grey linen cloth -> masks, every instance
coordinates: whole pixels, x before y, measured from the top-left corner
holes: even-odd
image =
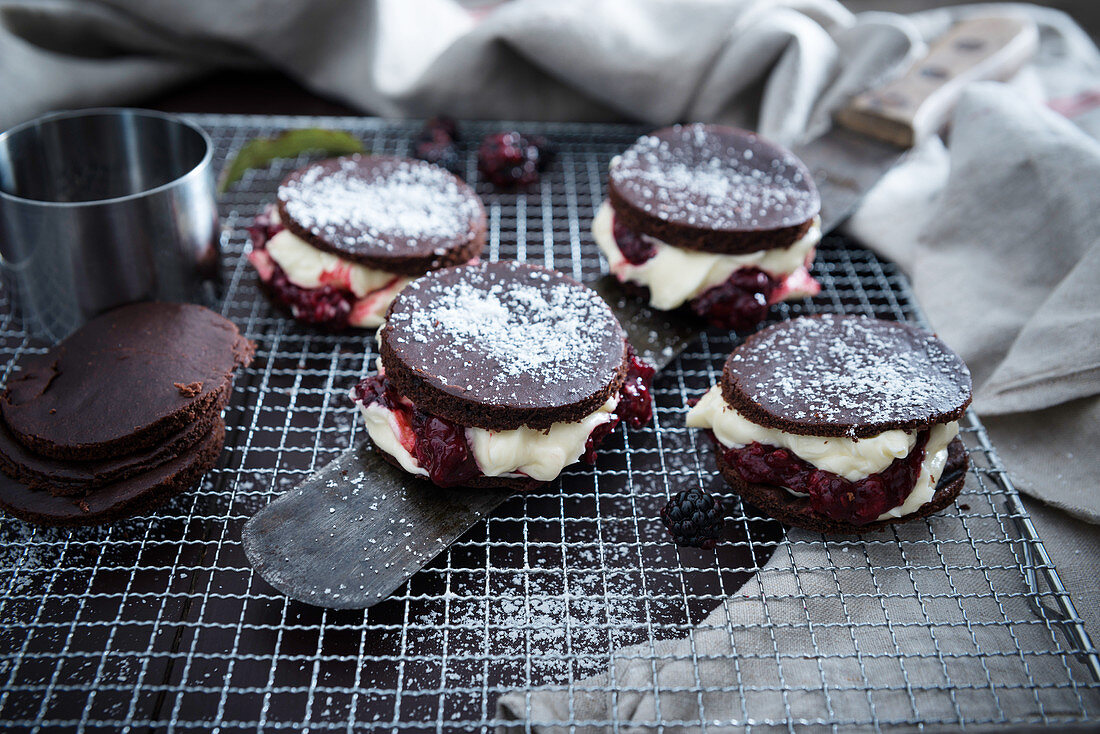
[[[1010,84],[976,84],[962,97],[948,142],[925,141],[873,191],[849,225],[849,232],[905,268],[934,327],[966,360],[975,375],[976,403],[1017,486],[1048,505],[1029,503],[1041,533],[1094,632],[1100,631],[1096,522],[1100,521],[1100,370],[1100,219],[1098,211],[1100,56],[1087,35],[1061,13],[1033,6],[971,6],[904,16],[882,13],[851,14],[832,0],[683,0],[520,0],[475,17],[448,0],[350,2],[291,0],[106,0],[99,2],[0,0],[0,127],[55,107],[122,103],[216,67],[275,66],[314,89],[378,114],[587,120],[633,118],[657,125],[679,120],[710,120],[751,127],[788,144],[826,130],[831,112],[853,92],[897,73],[955,19],[973,13],[1022,12],[1034,17],[1043,34],[1039,57]],[[699,716],[774,721],[828,717],[888,721],[942,710],[944,719],[1034,711],[1037,704],[1017,658],[987,658],[987,666],[964,665],[967,650],[1048,648],[1050,632],[1041,626],[1018,625],[1016,641],[996,637],[1004,626],[967,626],[959,621],[1032,618],[1011,596],[1020,584],[1015,559],[1004,546],[984,545],[976,558],[969,542],[903,545],[909,555],[943,550],[943,558],[901,557],[895,542],[832,542],[796,530],[761,573],[711,614],[688,638],[620,650],[606,675],[561,693],[509,694],[501,699],[501,715],[538,722],[615,717],[625,723]],[[934,520],[941,541],[1004,533],[981,517],[964,521],[946,516]],[[1041,706],[1050,715],[1073,710],[1072,691],[1046,692]],[[1041,656],[1025,660],[1031,673],[1057,679],[1063,660]],[[910,571],[911,566],[987,568],[961,583],[956,572]],[[739,696],[738,684],[814,691]],[[1018,695],[989,696],[989,680],[1019,682]],[[861,689],[907,682],[908,692],[869,696]],[[951,581],[972,606],[936,596]],[[900,525],[899,538],[921,540],[928,530]],[[973,687],[944,691],[945,675]],[[612,685],[622,691],[615,697],[584,688]],[[813,644],[833,657],[802,656]],[[922,655],[898,667],[895,653]],[[991,588],[1010,597],[990,603]]]

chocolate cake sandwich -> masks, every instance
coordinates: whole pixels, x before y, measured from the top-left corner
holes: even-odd
[[[650,383],[655,370],[635,355],[613,313],[594,291],[553,270],[515,262],[494,262],[438,270],[412,282],[394,299],[378,337],[380,347],[379,372],[360,381],[351,391],[376,450],[403,470],[443,486],[532,488],[555,479],[565,467],[582,459],[594,463],[596,446],[622,421],[638,427],[651,419]]]
[[[855,316],[824,315],[797,319],[770,326],[748,338],[726,361],[719,385],[713,386],[688,413],[687,426],[707,429],[716,443],[718,470],[742,499],[785,523],[825,533],[856,533],[938,512],[955,500],[963,484],[968,459],[958,435],[958,421],[971,401],[971,377],[963,361],[938,338],[910,325]]]
[[[316,162],[294,172],[277,188],[276,203],[267,207],[251,226],[252,248],[248,258],[259,274],[263,290],[273,302],[299,320],[333,329],[379,326],[391,301],[408,282],[426,272],[467,262],[479,256],[485,243],[487,223],[483,204],[471,188],[447,170],[424,161],[382,156],[355,155]]]
[[[201,306],[191,304],[143,303],[120,307],[96,318],[43,354],[25,359],[0,398],[0,508],[27,521],[49,525],[81,525],[119,519],[150,508],[193,485],[216,462],[223,446],[225,427],[220,414],[230,397],[235,370],[251,362],[254,348],[232,323]]]
[[[742,331],[751,330],[763,320],[771,303],[815,295],[821,288],[808,272],[820,237],[820,198],[806,166],[787,150],[749,131],[713,125],[694,124],[665,128],[645,136],[611,162],[608,181],[609,198],[600,207],[592,223],[593,237],[608,261],[613,276],[657,309],[667,311],[686,307],[715,326]]]

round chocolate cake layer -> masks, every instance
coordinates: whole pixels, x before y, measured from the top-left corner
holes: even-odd
[[[391,304],[380,338],[381,357],[386,375],[398,391],[423,410],[463,425],[495,430],[512,430],[524,425],[544,429],[556,422],[575,422],[599,409],[622,386],[628,363],[624,332],[610,309],[594,291],[551,269],[514,262],[496,262],[438,270],[410,283]]]
[[[676,247],[732,255],[790,246],[807,232],[820,209],[820,198],[807,167],[790,151],[749,131],[714,125],[692,124],[661,129],[643,137],[611,163],[608,186],[610,202],[620,222],[635,233],[648,235]]]
[[[231,388],[234,370],[250,362],[254,348],[233,323],[204,307],[192,304],[142,303],[124,306],[97,317],[44,354],[27,359],[0,399],[0,412],[14,438],[37,454],[51,458],[81,461],[102,459],[147,450],[223,405]]]
[[[721,380],[724,400],[752,423],[794,434],[864,438],[894,429],[915,430],[958,419],[971,401],[971,376],[963,361],[938,338],[918,328],[901,323],[856,316],[826,315],[802,317],[772,325],[751,336],[727,358]]]
[[[815,512],[808,497],[797,497],[780,487],[745,482],[737,471],[726,462],[722,451],[717,451],[717,465],[722,476],[735,492],[745,501],[761,510],[765,514],[786,524],[826,534],[854,534],[882,529],[890,525],[906,522],[938,512],[951,504],[958,496],[964,484],[968,461],[964,446],[959,438],[955,438],[948,446],[948,459],[932,499],[911,513],[902,517],[879,520],[863,525],[858,525],[832,519]]]
[[[216,464],[224,443],[225,425],[219,416],[209,434],[180,455],[148,471],[99,488],[82,498],[56,496],[47,492],[31,489],[4,474],[0,474],[0,509],[27,522],[48,526],[75,526],[94,525],[121,520],[152,509],[193,485]]]
[[[299,169],[286,178],[276,193],[279,215],[286,228],[316,248],[363,265],[388,272],[413,276],[443,267],[464,263],[479,255],[486,241],[487,217],[478,195],[463,181],[442,168],[423,161],[393,157],[357,155],[324,160]]]
[[[0,420],[0,471],[33,489],[60,496],[83,496],[99,487],[120,481],[154,468],[176,457],[209,435],[220,416],[225,400],[214,404],[209,412],[150,448],[129,454],[88,461],[70,461],[45,457],[34,453],[17,441]]]

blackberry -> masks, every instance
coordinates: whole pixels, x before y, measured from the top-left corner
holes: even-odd
[[[677,545],[697,547],[707,550],[713,549],[716,545],[724,523],[724,515],[722,505],[718,498],[701,490],[693,489],[680,492],[673,496],[661,511],[660,517]]]
[[[461,166],[461,162],[456,143],[458,136],[457,125],[453,119],[445,116],[438,116],[428,120],[414,142],[414,155],[418,158],[447,169],[453,173],[458,173]]]
[[[515,131],[506,131],[486,136],[479,147],[478,158],[478,169],[483,177],[497,187],[513,187],[530,185],[538,180],[540,171],[544,170],[552,157],[552,152],[546,140],[538,136],[527,137]]]

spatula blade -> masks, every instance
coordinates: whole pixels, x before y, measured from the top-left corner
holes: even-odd
[[[627,338],[639,356],[652,364],[659,372],[665,368],[698,337],[705,324],[680,312],[663,312],[651,308],[638,297],[627,294],[615,278],[609,275],[587,284],[600,295],[611,308],[626,333]]]
[[[242,530],[243,548],[252,566],[272,586],[293,599],[320,607],[362,609],[385,599],[461,535],[510,496],[510,491],[473,489],[445,490],[393,468],[362,441],[250,518]]]

